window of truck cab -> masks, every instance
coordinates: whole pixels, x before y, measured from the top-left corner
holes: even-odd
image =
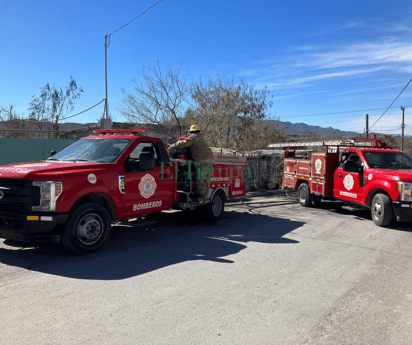
[[[370,151],[372,152],[364,152],[365,158],[370,168],[381,169],[412,169],[412,157],[404,152],[376,152]]]
[[[339,164],[339,167],[342,168],[345,162],[350,160],[354,162],[356,166],[363,166],[362,160],[361,159],[359,155],[355,152],[346,152],[342,154],[342,158]]]
[[[146,142],[141,142],[137,145],[126,159],[125,164],[126,171],[131,172],[139,172],[139,164],[140,154],[144,152],[148,152],[154,155],[155,161],[155,166],[159,167],[168,165],[170,163],[167,154],[166,150],[162,142],[158,141],[144,141]]]
[[[62,150],[48,160],[61,161],[75,161],[105,163],[114,163],[118,158],[131,143],[133,139],[80,139]]]

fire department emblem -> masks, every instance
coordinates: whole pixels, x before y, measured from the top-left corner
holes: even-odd
[[[322,161],[319,159],[318,158],[315,162],[315,172],[316,174],[320,174],[321,173]]]
[[[349,175],[346,175],[343,182],[345,187],[347,190],[351,190],[353,188],[354,184],[354,180],[352,175],[348,174]]]
[[[140,193],[143,197],[147,199],[151,197],[155,192],[157,185],[155,180],[154,177],[149,174],[146,174],[141,180],[139,185],[139,189]]]

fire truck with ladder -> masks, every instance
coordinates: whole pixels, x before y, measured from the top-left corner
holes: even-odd
[[[351,138],[347,140],[278,143],[269,145],[271,149],[280,148],[284,149],[284,171],[282,188],[297,191],[300,205],[306,207],[319,206],[322,200],[337,200],[344,201],[356,208],[365,208],[370,210],[373,220],[376,225],[384,227],[389,225],[394,217],[398,221],[412,221],[412,157],[408,154],[397,149],[393,149],[386,146],[385,139],[378,139],[374,133],[372,138]],[[297,148],[324,147],[324,152],[312,152],[309,159],[300,159],[296,157]]]

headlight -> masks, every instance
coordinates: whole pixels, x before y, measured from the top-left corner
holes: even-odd
[[[399,192],[401,197],[401,201],[412,201],[412,183],[401,182],[397,182],[397,188]]]
[[[56,211],[56,202],[58,198],[61,194],[63,190],[63,186],[62,182],[46,181],[37,181],[32,184],[40,188],[40,204],[37,206],[32,206],[32,211]]]

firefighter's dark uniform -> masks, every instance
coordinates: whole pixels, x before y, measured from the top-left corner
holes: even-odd
[[[212,176],[213,169],[215,162],[212,151],[208,145],[202,134],[198,131],[199,132],[191,132],[189,136],[184,140],[179,140],[174,144],[169,147],[169,149],[179,149],[189,147],[191,154],[192,158],[197,164],[197,168],[199,168],[195,170],[195,180],[196,192],[201,200],[202,199],[206,198],[207,194],[210,184],[210,180]]]

